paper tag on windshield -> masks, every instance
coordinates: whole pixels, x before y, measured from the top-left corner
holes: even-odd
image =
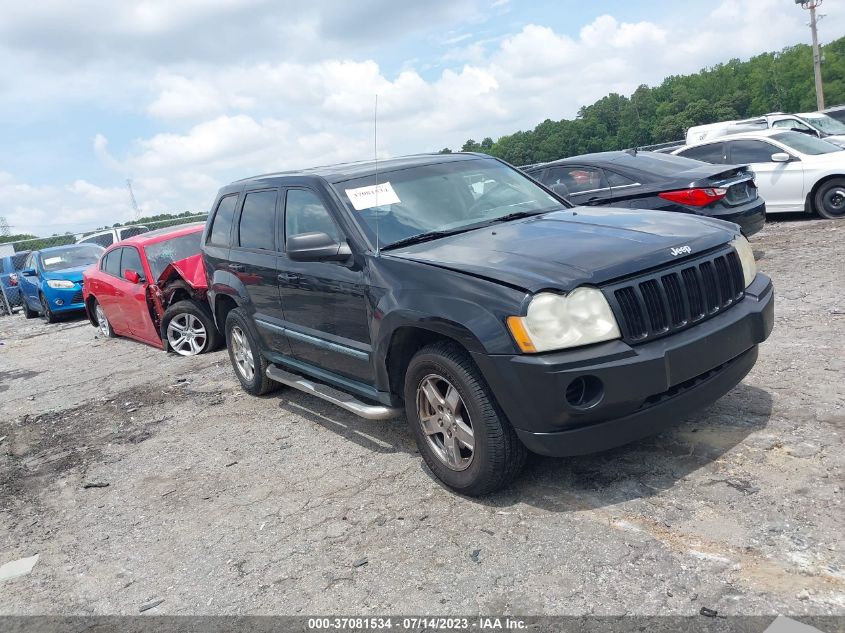
[[[390,204],[399,204],[400,200],[389,182],[381,183],[381,184],[352,189],[346,189],[345,192],[352,204],[355,210],[360,211],[378,206]]]
[[[45,266],[48,266],[59,263],[62,261],[62,257],[52,257],[48,258],[44,258],[43,262]]]

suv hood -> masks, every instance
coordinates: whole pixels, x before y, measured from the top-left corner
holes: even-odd
[[[715,219],[677,213],[611,208],[577,207],[475,230],[386,252],[381,255],[425,263],[496,281],[532,292],[548,289],[569,291],[582,284],[601,284],[611,280],[693,256],[728,242],[739,232],[735,225]],[[671,249],[690,246],[691,254],[673,255]]]

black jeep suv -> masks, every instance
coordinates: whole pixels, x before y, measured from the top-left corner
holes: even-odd
[[[576,455],[616,446],[656,432],[716,400],[737,384],[755,364],[758,344],[767,338],[773,325],[773,290],[769,277],[757,273],[752,250],[735,225],[713,219],[663,212],[574,207],[504,162],[475,153],[421,156],[257,176],[221,188],[202,239],[210,302],[237,376],[246,392],[263,395],[280,382],[316,395],[368,419],[385,419],[405,414],[426,463],[444,483],[463,494],[483,494],[502,486],[519,472],[528,450],[547,455]]]

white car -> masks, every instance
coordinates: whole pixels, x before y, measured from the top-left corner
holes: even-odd
[[[820,112],[794,114],[774,113],[748,119],[722,122],[690,127],[687,132],[685,142],[689,145],[724,136],[770,129],[790,130],[800,132],[820,138],[845,148],[845,125],[831,117]]]
[[[133,226],[126,226],[103,230],[92,234],[88,234],[76,240],[76,243],[89,243],[96,244],[105,248],[115,243],[123,240],[149,231],[148,227],[141,225],[135,225]]]
[[[825,219],[845,219],[845,150],[839,146],[803,133],[773,129],[763,131],[740,133],[682,147],[671,153],[715,164],[749,164],[756,174],[755,179],[760,195],[765,199],[767,213],[803,211],[817,213]]]

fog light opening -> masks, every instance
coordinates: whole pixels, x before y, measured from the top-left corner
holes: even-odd
[[[588,375],[579,377],[570,382],[566,390],[565,395],[566,400],[570,406],[579,409],[586,409],[592,407],[600,401],[603,395],[603,383],[597,377]]]
[[[62,299],[55,299],[55,304],[59,306],[62,306],[64,302],[63,301]]]

